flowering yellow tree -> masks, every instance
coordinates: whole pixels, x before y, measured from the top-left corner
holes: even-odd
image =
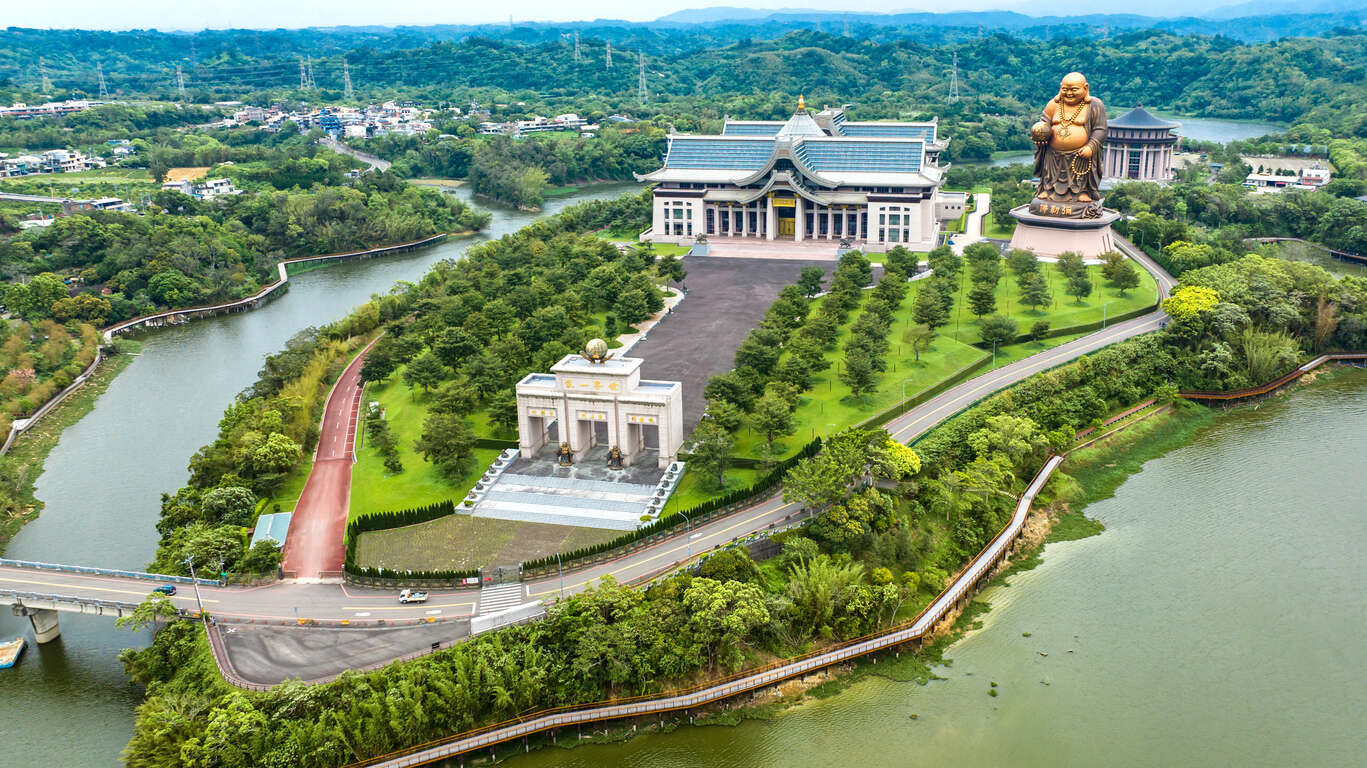
[[[1220,296],[1215,290],[1200,286],[1183,286],[1176,289],[1171,296],[1163,301],[1162,307],[1165,312],[1174,319],[1180,322],[1187,322],[1197,318],[1204,313],[1212,311],[1220,301]]]

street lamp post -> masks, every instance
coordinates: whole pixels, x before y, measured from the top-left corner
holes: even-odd
[[[559,573],[560,587],[560,592],[562,600],[564,599],[564,592],[563,569],[560,553],[557,550],[556,556]]]
[[[203,617],[204,611],[197,578],[195,575],[193,557],[187,557],[185,561],[188,565],[190,569],[192,580],[192,584],[194,589],[200,616]]]
[[[686,533],[687,537],[686,542],[686,560],[691,558],[691,522],[686,514],[680,509],[676,510],[680,515],[684,517],[686,524]]]
[[[1107,308],[1110,302],[1103,302],[1103,323],[1102,328],[1104,329],[1107,324]]]
[[[995,370],[995,366],[996,352],[998,340],[993,338],[992,347],[992,370]]]

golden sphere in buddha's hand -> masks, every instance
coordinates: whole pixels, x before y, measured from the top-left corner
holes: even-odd
[[[1052,131],[1050,126],[1041,120],[1031,126],[1031,136],[1033,141],[1037,143],[1044,143],[1050,141],[1052,137]]]

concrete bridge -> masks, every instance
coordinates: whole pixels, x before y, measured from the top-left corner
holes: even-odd
[[[47,643],[60,636],[59,611],[118,618],[132,613],[158,583],[221,586],[219,581],[118,570],[7,559],[0,559],[0,605],[9,606],[13,615],[29,617],[38,643]],[[195,613],[187,607],[177,606],[180,616]],[[121,587],[101,586],[107,582]]]

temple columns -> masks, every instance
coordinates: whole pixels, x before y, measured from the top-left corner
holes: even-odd
[[[804,240],[805,230],[805,202],[802,197],[796,196],[794,202],[795,202],[794,213],[794,242],[801,242]]]
[[[774,240],[777,227],[775,213],[772,198],[766,197],[766,231],[765,235],[767,240]]]

